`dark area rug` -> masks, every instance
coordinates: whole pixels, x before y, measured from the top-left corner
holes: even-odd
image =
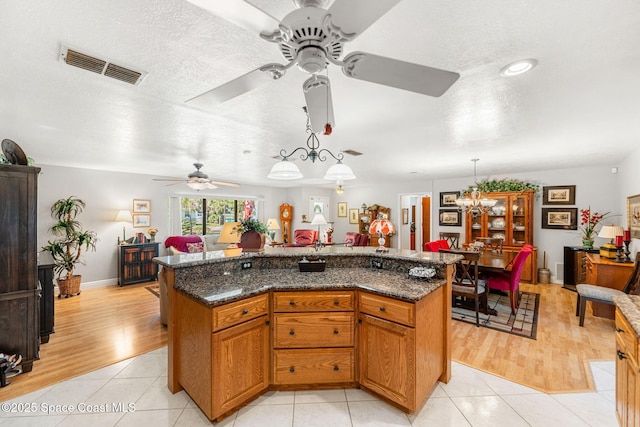
[[[520,303],[515,315],[511,314],[509,295],[503,295],[490,293],[488,297],[488,305],[490,309],[496,310],[497,315],[488,315],[480,312],[480,326],[529,338],[536,339],[540,294],[525,292],[520,292]],[[475,311],[460,307],[452,307],[452,314],[453,319],[473,324],[476,323]]]

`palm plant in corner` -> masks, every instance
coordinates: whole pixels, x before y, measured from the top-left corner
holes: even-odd
[[[82,226],[76,218],[85,208],[85,202],[71,195],[69,198],[57,200],[51,207],[51,215],[57,222],[49,229],[56,238],[49,240],[47,245],[42,247],[42,250],[50,252],[54,261],[54,270],[58,276],[57,280],[60,292],[59,297],[66,297],[80,294],[81,275],[73,275],[76,264],[82,263],[81,256],[83,250],[96,251],[97,234],[92,231],[83,230]]]

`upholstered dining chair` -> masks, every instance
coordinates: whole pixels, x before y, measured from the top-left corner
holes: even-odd
[[[489,250],[498,253],[502,253],[503,247],[504,239],[500,238],[480,237],[474,239],[477,242],[482,242],[484,250]]]
[[[586,302],[589,301],[606,304],[613,305],[613,297],[618,295],[631,294],[636,294],[640,293],[640,251],[635,256],[635,265],[631,275],[622,291],[606,287],[589,284],[576,284],[577,293],[576,316],[579,316],[579,326],[584,326],[584,320],[586,309]]]
[[[485,284],[479,280],[478,268],[479,252],[463,252],[445,249],[440,249],[440,253],[454,253],[465,257],[456,263],[452,280],[452,294],[453,298],[452,302],[455,306],[459,297],[461,302],[470,299],[474,299],[474,304],[476,319],[476,326],[479,326],[479,315],[480,307],[487,307],[487,296]]]
[[[442,240],[437,240],[429,242],[425,242],[423,246],[423,250],[426,252],[439,252],[440,249],[450,249],[449,245],[447,241],[448,240],[440,239]]]
[[[460,232],[440,232],[438,237],[442,240],[446,240],[451,248],[454,249],[458,249],[459,247]]]
[[[487,287],[490,289],[505,291],[509,292],[512,315],[515,314],[519,303],[519,284],[521,275],[528,257],[532,252],[532,247],[523,247],[516,255],[511,264],[510,262],[511,269],[496,273],[487,272],[485,278]]]

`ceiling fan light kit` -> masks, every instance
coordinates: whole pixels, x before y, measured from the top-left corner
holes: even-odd
[[[186,183],[190,188],[198,191],[206,189],[213,189],[218,188],[217,185],[235,187],[239,187],[239,184],[227,182],[210,180],[206,174],[200,170],[204,164],[198,163],[194,163],[196,170],[188,175],[186,179],[154,179],[154,181],[162,181],[173,182],[173,184],[167,184],[172,185],[182,182]]]

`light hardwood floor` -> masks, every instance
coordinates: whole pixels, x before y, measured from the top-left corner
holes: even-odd
[[[595,318],[588,312],[584,328],[579,327],[575,312],[576,294],[557,285],[522,285],[522,289],[541,294],[540,310],[537,340],[528,339],[452,320],[452,359],[467,365],[546,392],[561,392],[593,390],[594,386],[587,364],[589,360],[613,360],[615,354],[613,320]],[[123,287],[111,286],[83,291],[81,295],[65,299],[56,299],[55,331],[48,344],[41,344],[40,359],[34,363],[33,372],[14,377],[10,386],[0,389],[1,402],[114,363],[167,345],[167,329],[159,323],[159,299],[146,289],[148,283]]]

